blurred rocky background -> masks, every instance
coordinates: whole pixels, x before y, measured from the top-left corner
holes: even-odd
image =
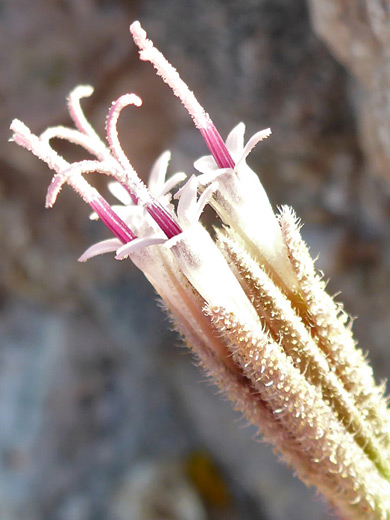
[[[124,92],[134,91],[145,100],[142,109],[127,109],[120,122],[121,141],[138,171],[145,177],[155,157],[167,148],[173,151],[172,171],[184,169],[191,174],[193,161],[206,150],[188,115],[148,64],[139,62],[127,28],[137,18],[195,91],[224,136],[240,120],[246,121],[248,134],[271,125],[274,135],[251,155],[251,163],[259,173],[275,205],[291,204],[305,223],[303,233],[327,278],[331,294],[339,291],[349,313],[359,317],[354,327],[362,348],[367,349],[379,380],[389,375],[390,299],[390,43],[389,0],[240,0],[131,0],[0,0],[0,134],[0,221],[1,247],[0,274],[0,516],[2,520],[304,520],[333,518],[326,504],[277,462],[270,449],[253,439],[254,433],[205,380],[157,307],[154,293],[130,262],[117,262],[107,255],[79,265],[76,258],[92,243],[109,235],[101,225],[88,221],[89,210],[70,189],[64,189],[54,210],[44,210],[44,197],[50,174],[45,166],[25,151],[8,142],[10,119],[18,117],[37,133],[52,124],[69,124],[64,97],[78,83],[94,84],[96,94],[84,104],[89,118],[103,132],[105,114],[111,101]],[[62,153],[79,158],[81,152],[57,143]],[[95,178],[96,186],[104,187],[103,179]]]

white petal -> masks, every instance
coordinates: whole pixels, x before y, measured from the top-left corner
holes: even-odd
[[[198,184],[198,178],[193,175],[187,182],[184,187],[180,190],[178,194],[180,198],[177,210],[178,219],[183,228],[187,228],[198,222],[206,204],[208,203],[213,193],[218,187],[218,183],[213,183],[207,187],[199,198],[197,198]]]
[[[198,223],[168,241],[166,247],[170,249],[183,273],[202,297],[209,305],[225,307],[228,301],[232,311],[244,324],[253,324],[260,325],[259,319],[254,309],[220,251],[206,230]]]
[[[171,153],[169,151],[165,151],[157,158],[153,165],[149,176],[148,183],[148,187],[151,194],[157,197],[162,193],[165,181],[168,165],[171,157]]]
[[[194,165],[195,169],[199,171],[201,173],[207,173],[211,171],[214,171],[218,169],[218,167],[214,159],[211,155],[206,155],[208,156],[203,156],[196,161],[195,161]]]
[[[218,187],[218,183],[216,182],[208,186],[198,199],[197,205],[196,216],[195,214],[196,221],[198,221],[203,211],[205,206],[207,205],[211,198],[213,193]]]
[[[188,224],[192,222],[195,217],[196,213],[197,201],[197,193],[198,181],[196,176],[192,175],[185,185],[180,191],[180,198],[177,210],[177,215],[180,223]]]
[[[128,205],[132,204],[132,200],[130,195],[126,189],[118,182],[109,182],[108,184],[108,188],[111,193],[124,205]]]
[[[141,249],[152,245],[161,244],[167,241],[167,239],[159,237],[153,236],[152,237],[142,238],[137,238],[130,242],[123,245],[117,249],[115,258],[118,260],[121,260],[127,257],[132,253]]]
[[[231,168],[223,168],[213,171],[215,172],[210,172],[202,174],[198,176],[197,175],[198,183],[201,185],[205,186],[210,184],[222,178],[223,176],[232,172]],[[176,199],[176,194],[175,197]]]
[[[257,144],[270,136],[272,132],[270,128],[266,129],[258,132],[253,135],[249,140],[245,146],[241,156],[238,161],[236,165],[237,168],[240,163],[241,163],[242,160],[243,162],[252,150]]]
[[[177,172],[168,179],[165,183],[162,190],[161,195],[166,195],[173,188],[178,184],[182,182],[187,179],[187,174],[183,172]]]
[[[242,121],[232,129],[228,136],[226,140],[226,146],[231,154],[234,160],[238,160],[241,155],[244,148],[244,143],[245,125]]]
[[[116,251],[121,244],[120,240],[115,238],[111,238],[113,239],[108,239],[97,243],[88,248],[79,258],[77,261],[84,262],[93,257],[102,254],[110,252]]]

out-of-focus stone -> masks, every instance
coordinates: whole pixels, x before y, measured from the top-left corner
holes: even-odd
[[[364,0],[357,2],[353,0],[309,0],[314,27],[335,55],[346,67],[355,79],[356,83],[352,93],[359,115],[360,143],[368,158],[370,171],[382,177],[390,194],[390,98],[389,94],[390,88],[390,2],[386,0]]]
[[[113,520],[206,520],[206,513],[197,494],[189,482],[181,465],[157,460],[140,462],[132,467],[131,472],[124,477],[118,489],[112,499],[112,505],[109,512],[109,517]]]

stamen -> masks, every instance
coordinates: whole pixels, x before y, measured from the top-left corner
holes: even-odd
[[[39,136],[41,140],[50,143],[51,139],[58,139],[65,140],[71,143],[82,147],[92,155],[96,156],[100,160],[104,160],[108,158],[110,154],[109,151],[99,138],[99,144],[102,145],[98,147],[96,140],[92,136],[82,133],[78,130],[62,126],[57,126],[55,127],[51,127],[47,129]]]
[[[117,99],[112,105],[107,118],[106,127],[107,137],[112,153],[123,169],[123,175],[122,179],[118,179],[129,193],[135,203],[144,206],[148,212],[168,238],[178,235],[183,231],[166,208],[151,195],[124,153],[121,147],[118,136],[117,127],[117,123],[120,113],[125,107],[130,105],[141,106],[142,100],[134,94],[126,94]]]
[[[80,104],[80,100],[83,98],[90,97],[94,90],[92,86],[88,85],[79,85],[73,89],[69,95],[68,100],[68,107],[69,113],[77,128],[80,132],[93,138],[99,141],[103,144],[100,138],[88,121],[85,116]]]
[[[151,205],[146,206],[146,209],[151,216],[160,228],[166,235],[168,239],[180,234],[182,231],[181,227],[178,225],[166,208],[165,208],[156,200],[155,199]]]
[[[115,176],[115,172],[113,172],[111,164],[106,165],[103,161],[85,160],[76,163],[72,163],[69,167],[60,171],[54,175],[47,191],[45,206],[49,208],[53,206],[64,184],[67,183],[71,184],[73,176],[91,173],[100,173]]]
[[[107,117],[106,124],[107,139],[112,153],[124,170],[131,172],[139,181],[138,177],[121,147],[118,136],[117,128],[117,124],[121,111],[129,105],[134,105],[138,107],[142,106],[142,100],[136,94],[126,94],[121,96],[113,102]]]
[[[135,203],[146,205],[151,202],[151,197],[145,185],[140,178],[123,151],[118,138],[117,124],[120,113],[126,107],[130,105],[141,106],[143,101],[134,94],[127,94],[120,97],[113,102],[108,114],[106,122],[106,128],[107,138],[112,154],[118,162],[123,170],[122,178],[118,179],[129,192]]]
[[[219,168],[230,168],[234,169],[235,165],[234,161],[229,152],[223,140],[215,126],[211,122],[211,125],[206,129],[201,128],[200,131],[205,141]]]
[[[135,43],[140,48],[140,59],[152,63],[156,70],[158,75],[169,85],[173,92],[181,101],[193,120],[195,125],[200,131],[212,155],[220,168],[234,168],[235,164],[223,140],[210,117],[199,103],[193,93],[181,78],[177,71],[166,59],[161,52],[156,49],[152,41],[147,39],[147,35],[137,20],[129,28]]]
[[[128,243],[137,238],[137,237],[117,214],[113,211],[111,207],[104,198],[100,195],[93,200],[89,203],[91,207],[98,215],[102,221],[111,232],[124,244]]]
[[[65,175],[61,173],[71,169],[71,165],[52,148],[47,140],[42,140],[31,132],[28,127],[18,120],[14,120],[11,125],[11,129],[13,132],[13,139],[16,143],[30,151],[56,172],[58,178],[65,177],[66,181],[100,217],[103,222],[118,239],[123,243],[129,242],[137,237],[128,227],[120,217],[118,217],[104,198],[80,174],[76,174],[77,168],[72,175]],[[85,161],[96,164],[96,161]]]
[[[50,129],[43,133],[40,138],[35,135],[22,123],[16,120],[11,125],[15,142],[29,150],[46,163],[56,172],[48,189],[45,206],[50,207],[55,203],[56,198],[64,183],[68,183],[91,207],[113,234],[124,244],[137,238],[127,225],[113,210],[104,198],[86,181],[82,175],[88,173],[103,173],[112,176],[124,186],[136,204],[144,207],[160,228],[168,239],[180,234],[182,230],[175,218],[160,202],[151,195],[125,155],[120,145],[117,130],[117,123],[121,110],[131,104],[140,106],[142,102],[139,97],[133,94],[122,96],[114,102],[109,112],[107,120],[107,136],[112,156],[87,121],[82,111],[79,100],[92,92],[91,87],[78,87],[71,92],[69,99],[69,111],[79,131],[59,127]],[[78,162],[71,165],[50,146],[50,138],[59,137],[80,145],[89,150],[94,151],[95,144],[97,151],[95,155],[101,160],[87,160]]]

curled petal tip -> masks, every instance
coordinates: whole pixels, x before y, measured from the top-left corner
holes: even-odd
[[[49,186],[46,194],[45,203],[45,207],[48,208],[52,208],[56,201],[58,195],[61,190],[63,184],[63,180],[58,176],[54,176]]]
[[[136,21],[132,22],[129,27],[130,32],[133,33],[133,31],[137,31],[142,30],[142,28],[140,23],[137,19]]]
[[[24,125],[19,119],[15,118],[11,121],[10,128],[12,131],[16,131],[14,130],[17,129],[18,125],[20,125],[24,126]]]
[[[129,29],[133,39],[136,44],[139,48],[139,53],[141,61],[146,59],[143,55],[143,51],[153,48],[153,43],[147,39],[147,33],[142,27],[139,21],[135,21],[135,22],[131,24]]]
[[[117,238],[112,238],[100,242],[93,245],[86,250],[78,259],[79,262],[85,262],[91,258],[102,254],[111,252],[115,251],[120,246],[120,242]]]
[[[94,90],[94,88],[90,85],[78,85],[71,91],[69,95],[69,99],[71,98],[75,98],[79,99],[89,97],[93,94]]]
[[[85,254],[83,254],[76,260],[81,263],[85,263],[88,259],[89,258],[85,257]]]
[[[117,99],[112,102],[112,107],[114,107],[118,110],[120,111],[127,106],[132,105],[134,105],[138,107],[142,105],[142,99],[137,95],[133,93],[128,93],[130,94],[125,94],[121,96]]]
[[[10,129],[13,133],[12,140],[18,142],[17,138],[20,137],[26,137],[30,135],[31,135],[31,133],[29,129],[23,122],[18,119],[15,119],[11,122]]]
[[[140,106],[143,104],[142,99],[137,95],[133,93],[129,94],[127,94],[123,96],[123,102],[125,102],[129,104],[132,104],[139,107]]]
[[[164,162],[169,163],[171,159],[171,154],[170,150],[165,150],[160,156],[159,158]]]
[[[142,27],[139,21],[135,21],[130,25],[129,29],[135,42],[137,43],[142,41],[145,45],[147,42],[147,34],[145,30]]]
[[[22,123],[17,119],[13,119],[10,125],[10,130],[14,132],[15,132],[15,127],[17,128],[18,123]]]
[[[126,258],[131,254],[152,245],[157,245],[162,244],[166,242],[166,238],[162,238],[157,236],[152,236],[148,237],[142,238],[137,238],[130,242],[123,245],[117,249],[115,259],[118,260],[122,260]]]

